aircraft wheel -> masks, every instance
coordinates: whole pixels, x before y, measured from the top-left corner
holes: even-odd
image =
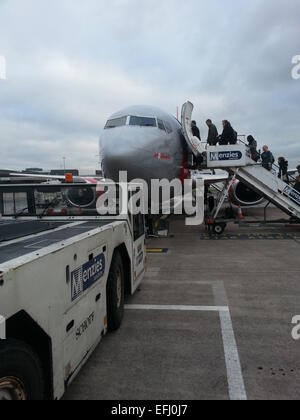
[[[213,228],[213,232],[218,235],[222,235],[224,232],[226,228],[227,224],[225,223],[218,223],[214,224]]]

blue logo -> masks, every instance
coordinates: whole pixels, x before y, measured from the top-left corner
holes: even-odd
[[[243,156],[243,154],[239,151],[226,151],[222,152],[210,152],[210,161],[234,161],[241,160]]]
[[[300,193],[296,190],[288,186],[286,188],[285,186],[284,193],[285,195],[297,204],[300,205]]]
[[[73,301],[77,299],[87,290],[92,286],[100,279],[104,276],[105,270],[105,255],[102,253],[71,273],[71,300]]]

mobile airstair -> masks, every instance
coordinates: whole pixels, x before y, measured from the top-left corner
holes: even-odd
[[[235,180],[242,182],[292,218],[300,221],[300,193],[288,184],[278,177],[278,172],[275,167],[270,171],[263,168],[261,164],[254,162],[251,158],[249,147],[244,143],[240,143],[235,145],[221,146],[209,146],[193,136],[191,128],[192,115],[194,107],[192,103],[188,102],[183,105],[182,112],[182,123],[184,136],[191,150],[195,156],[203,155],[208,169],[221,169],[225,170],[229,173],[229,177],[222,191],[219,196],[218,203],[214,211],[213,219],[216,219]]]

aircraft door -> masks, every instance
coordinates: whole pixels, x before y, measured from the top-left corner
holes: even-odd
[[[194,106],[191,102],[187,102],[183,105],[182,110],[182,114],[181,118],[182,120],[182,124],[183,134],[188,145],[192,152],[196,157],[200,155],[204,152],[206,152],[206,150],[204,146],[198,138],[193,136],[192,130],[191,127],[192,117]]]

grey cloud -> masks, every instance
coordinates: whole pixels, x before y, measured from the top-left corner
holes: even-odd
[[[9,166],[15,168],[29,166],[53,167],[60,165],[62,156],[68,156],[70,166],[78,166],[84,171],[95,170],[98,151],[98,137],[107,117],[112,113],[131,104],[141,103],[157,105],[174,114],[177,106],[189,99],[195,102],[195,116],[199,121],[202,131],[206,130],[204,122],[208,115],[218,123],[224,118],[229,118],[240,133],[256,135],[260,144],[269,143],[275,154],[286,154],[293,164],[300,162],[299,133],[300,82],[291,79],[291,57],[300,53],[298,42],[300,36],[298,0],[251,0],[213,0],[209,2],[196,0],[185,2],[178,0],[110,0],[89,0],[82,2],[67,0],[21,0],[9,0],[0,3],[0,54],[6,55],[8,66],[8,80],[0,83],[0,140],[1,150],[0,167]]]

